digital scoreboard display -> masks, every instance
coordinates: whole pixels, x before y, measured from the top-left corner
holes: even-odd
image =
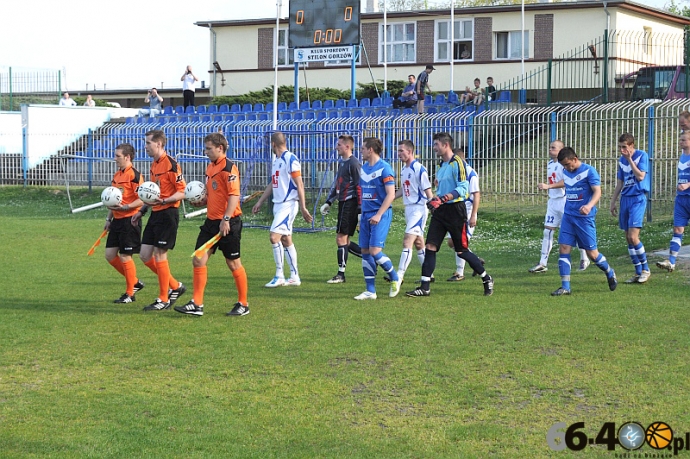
[[[360,0],[290,0],[289,5],[290,14],[289,21],[289,39],[288,44],[289,48],[321,47],[360,44]]]

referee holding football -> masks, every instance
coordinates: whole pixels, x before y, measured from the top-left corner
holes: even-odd
[[[421,286],[405,294],[410,297],[421,297],[430,295],[430,282],[436,263],[436,253],[441,245],[446,233],[449,232],[458,256],[466,261],[476,274],[481,276],[484,287],[484,295],[488,296],[493,294],[493,279],[484,269],[478,256],[468,249],[467,226],[467,211],[464,201],[469,198],[469,185],[465,165],[462,159],[453,153],[453,138],[447,133],[438,133],[433,136],[433,150],[442,161],[436,175],[437,185],[437,195],[428,201],[427,205],[432,213],[430,225],[427,233],[425,258],[422,268]]]

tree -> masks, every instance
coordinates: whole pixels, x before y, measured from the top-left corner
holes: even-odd
[[[686,5],[682,6],[676,3],[675,0],[671,0],[669,5],[666,8],[667,11],[673,14],[683,16],[690,17],[690,6]]]

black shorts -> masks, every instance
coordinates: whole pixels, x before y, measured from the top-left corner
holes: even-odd
[[[468,241],[466,228],[467,222],[467,211],[464,201],[450,204],[444,204],[434,211],[431,217],[427,235],[426,243],[440,248],[447,232],[449,233],[453,242],[455,251],[458,252],[468,251]]]
[[[177,231],[179,223],[179,212],[178,208],[171,207],[157,212],[152,212],[143,233],[142,244],[149,245],[164,249],[171,250],[175,247]]]
[[[356,199],[350,199],[339,203],[338,204],[338,217],[336,231],[339,234],[346,234],[349,236],[353,236],[355,232],[358,222],[359,207]]]
[[[220,249],[226,259],[233,260],[240,258],[240,246],[242,227],[242,222],[241,217],[230,218],[230,230],[228,234],[220,239],[209,251],[210,255],[216,252],[216,247]],[[212,220],[206,219],[204,223],[200,228],[200,232],[197,239],[195,249],[199,248],[220,232],[220,224],[222,220]]]
[[[110,224],[109,231],[106,243],[106,248],[118,247],[121,254],[130,255],[139,253],[141,245],[141,225],[134,226],[131,222],[131,216],[119,219],[113,219]]]

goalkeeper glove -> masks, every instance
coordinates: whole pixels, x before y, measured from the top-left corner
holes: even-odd
[[[327,202],[321,206],[320,211],[323,216],[328,215],[330,211],[331,204],[330,204]]]
[[[438,208],[443,202],[438,196],[435,196],[428,201],[426,205],[427,205],[428,209],[432,212]]]

